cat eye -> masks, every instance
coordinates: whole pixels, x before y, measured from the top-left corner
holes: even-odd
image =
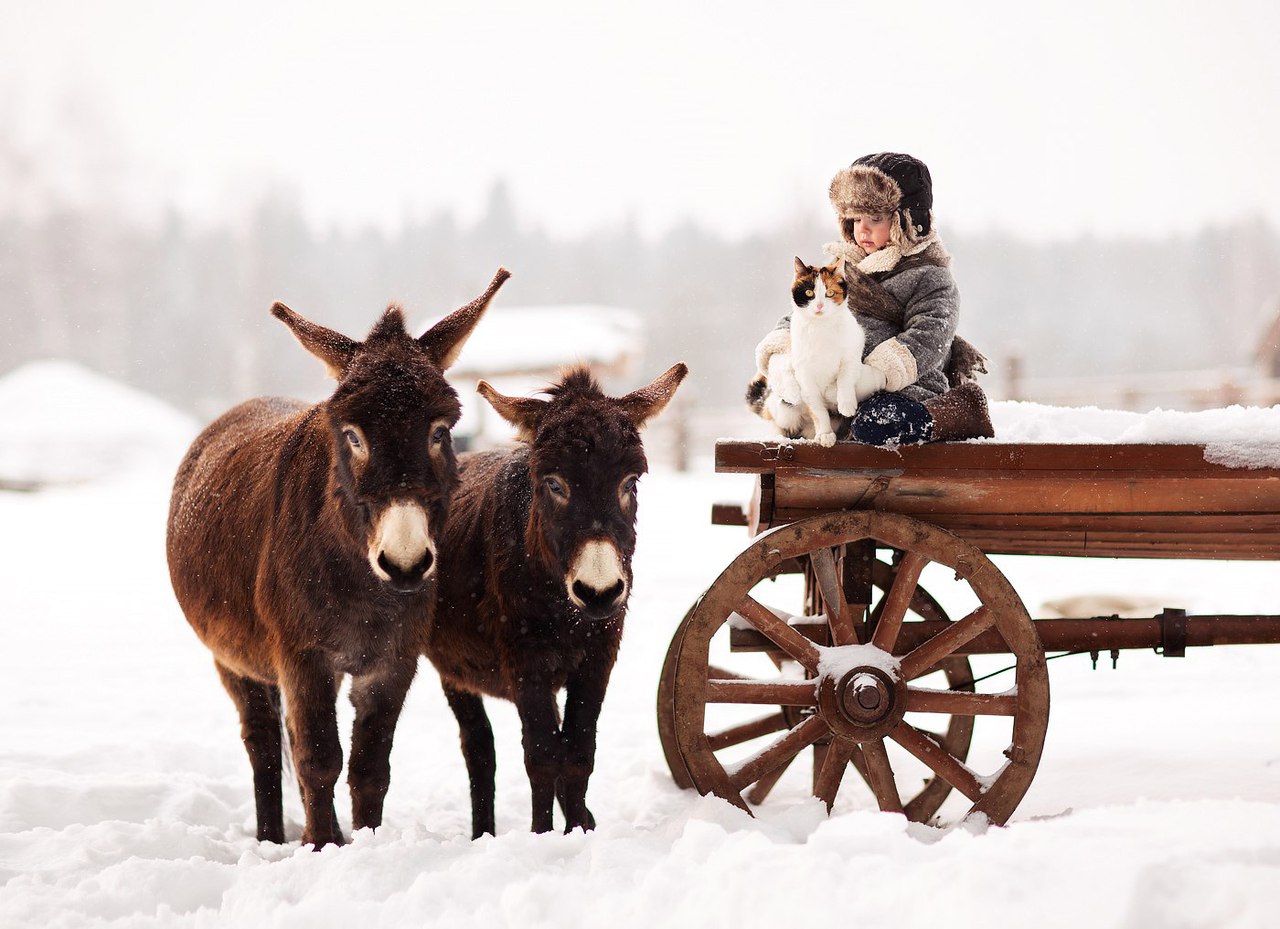
[[[811,297],[815,296],[814,295],[814,291],[812,290],[807,290],[806,292],[806,296]]]

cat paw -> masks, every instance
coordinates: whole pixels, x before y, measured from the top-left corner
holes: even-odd
[[[819,433],[814,440],[823,447],[832,447],[836,441],[836,437],[834,432]]]
[[[841,416],[848,418],[853,417],[857,411],[858,403],[856,398],[841,399],[837,403],[837,410]]]

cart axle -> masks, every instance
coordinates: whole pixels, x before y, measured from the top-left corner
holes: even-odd
[[[1236,644],[1280,644],[1280,615],[1188,615],[1180,609],[1167,609],[1150,618],[1122,618],[1115,616],[1069,619],[1040,619],[1033,622],[1046,651],[1115,651],[1123,649],[1155,649],[1166,657],[1184,657],[1188,647]],[[939,621],[905,622],[893,650],[895,655],[904,655],[946,629],[949,623]],[[741,652],[778,651],[770,640],[752,628],[733,628],[731,632],[731,649]],[[961,655],[1008,653],[1008,647],[995,629],[975,637],[954,653]],[[794,630],[825,646],[828,626],[824,616],[792,621]],[[855,626],[859,644],[869,641],[865,624]]]

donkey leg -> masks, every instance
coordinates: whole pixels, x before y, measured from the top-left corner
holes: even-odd
[[[585,802],[588,782],[594,768],[598,720],[611,670],[601,662],[601,667],[591,667],[568,681],[565,719],[563,734],[565,753],[562,769],[562,791],[561,803],[566,819],[566,833],[578,827],[587,830],[595,829],[595,821]]]
[[[334,788],[340,774],[343,761],[336,720],[337,678],[317,655],[295,656],[285,669],[281,682],[286,703],[287,721],[295,766],[302,789],[306,823],[302,839],[302,844],[312,844],[317,850],[328,844],[345,844],[334,811]]]
[[[388,669],[353,680],[350,697],[355,709],[348,774],[352,805],[353,829],[381,826],[385,798],[390,782],[390,767],[389,760],[396,725],[408,690],[416,670],[416,657],[398,661]]]
[[[442,682],[442,686],[448,703],[458,722],[462,750],[469,778],[472,815],[472,838],[476,839],[485,834],[495,835],[495,779],[496,761],[492,729],[480,695],[458,690]]]
[[[560,774],[563,756],[563,743],[556,721],[557,710],[551,680],[544,674],[527,668],[521,677],[516,703],[522,726],[522,737],[526,770],[530,781],[532,804],[532,832],[550,832],[553,825],[553,807],[557,780]]]
[[[283,822],[281,777],[282,759],[280,720],[280,694],[278,688],[236,674],[215,660],[216,667],[224,687],[237,707],[241,722],[241,734],[253,772],[258,841],[285,842]]]

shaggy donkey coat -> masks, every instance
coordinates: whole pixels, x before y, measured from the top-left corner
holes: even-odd
[[[524,759],[532,794],[532,830],[551,830],[553,799],[559,797],[568,829],[594,827],[584,799],[595,756],[597,720],[619,644],[632,579],[631,560],[635,545],[637,480],[648,468],[638,429],[668,403],[688,369],[680,363],[646,387],[618,399],[605,396],[585,369],[571,372],[549,392],[549,399],[504,397],[482,381],[478,390],[518,430],[523,443],[518,449],[461,456],[460,481],[442,537],[439,596],[426,654],[439,673],[449,705],[457,717],[471,791],[474,837],[494,832],[494,745],[482,694],[515,702],[522,723]],[[567,689],[562,725],[555,693]]]
[[[167,550],[173,589],[189,623],[212,652],[222,683],[240,712],[243,738],[253,771],[259,840],[284,842],[281,796],[281,697],[306,814],[302,841],[318,847],[344,842],[334,810],[334,788],[343,764],[334,707],[342,675],[351,674],[355,714],[348,779],[354,828],[379,826],[390,777],[389,758],[395,726],[422,647],[434,599],[438,536],[457,477],[449,432],[461,413],[456,393],[442,378],[508,273],[501,269],[482,297],[453,313],[416,340],[405,332],[401,310],[390,307],[362,344],[309,322],[280,303],[272,309],[309,351],[323,361],[339,384],[329,400],[313,406],[272,397],[246,402],[215,421],[196,439],[176,475],[168,525]]]

